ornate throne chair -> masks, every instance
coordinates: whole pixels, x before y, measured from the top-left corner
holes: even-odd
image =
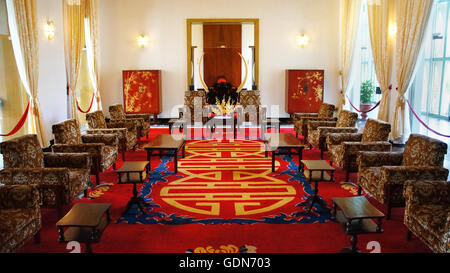
[[[202,90],[195,91],[186,91],[184,98],[184,106],[178,109],[179,113],[179,118],[175,119],[171,119],[169,122],[169,133],[172,133],[172,126],[183,128],[183,125],[205,125],[211,117],[208,116],[209,108],[205,106],[207,106],[207,96],[206,91]]]
[[[115,163],[118,158],[118,138],[117,134],[91,134],[81,135],[79,125],[76,120],[72,119],[53,125],[52,130],[55,137],[55,145],[52,146],[53,152],[68,153],[75,153],[86,152],[90,154],[92,158],[92,163],[91,174],[96,175],[96,183],[100,185],[100,179],[99,174],[105,171],[112,166],[115,168]]]
[[[122,160],[125,161],[125,151],[134,149],[137,143],[137,130],[136,125],[133,121],[125,120],[112,120],[107,123],[104,115],[102,111],[97,111],[92,113],[86,114],[86,119],[88,123],[90,130],[87,130],[87,134],[117,134],[119,139],[119,145],[120,151],[122,155]]]
[[[314,120],[308,121],[308,142],[312,147],[321,149],[321,159],[323,159],[323,155],[324,151],[327,151],[326,138],[328,134],[333,133],[357,133],[358,129],[355,126],[358,118],[358,114],[345,110],[343,110],[339,113],[337,121],[316,121]]]
[[[0,253],[12,253],[16,251],[34,236],[36,244],[40,241],[41,215],[39,202],[40,202],[39,190],[37,185],[8,185],[0,187]]]
[[[429,137],[417,134],[411,134],[403,152],[371,152],[363,151],[359,153],[358,158],[359,172],[358,176],[359,194],[361,194],[361,188],[363,188],[375,198],[379,202],[387,205],[387,218],[390,218],[392,207],[401,207],[405,205],[405,201],[403,195],[403,187],[406,180],[447,180],[449,171],[443,167],[444,157],[447,152],[447,144]]]
[[[148,140],[148,135],[150,131],[151,121],[151,115],[147,114],[125,114],[124,109],[122,104],[117,104],[109,107],[109,111],[111,118],[111,120],[134,120],[136,123],[139,138],[146,137]]]
[[[335,105],[323,103],[320,108],[318,113],[294,113],[294,129],[296,133],[296,136],[300,135],[304,137],[305,143],[307,139],[308,134],[308,130],[307,125],[309,120],[313,120],[318,121],[316,120],[331,121],[336,121],[336,118],[333,118],[334,113],[335,109]]]
[[[408,229],[408,234],[407,239],[411,241],[411,234],[413,233],[427,245],[436,253],[450,253],[450,182],[440,181],[406,181],[403,194],[405,199],[406,204],[404,220],[404,223]]]
[[[86,196],[90,178],[89,171],[92,165],[91,156],[87,153],[43,153],[36,135],[27,135],[0,144],[0,148],[4,158],[4,169],[0,171],[0,182],[6,185],[22,184],[24,185],[37,184],[39,188],[42,206],[56,207],[59,216],[62,216],[63,206],[68,204],[75,198],[84,192]]]
[[[371,119],[368,119],[366,123],[362,134],[358,133],[351,134],[347,133],[332,133],[327,135],[327,145],[329,152],[329,160],[334,163],[340,168],[346,170],[346,181],[349,181],[349,172],[358,172],[357,156],[360,151],[373,151],[390,152],[392,146],[390,142],[388,142],[388,138],[391,131],[391,125],[385,122]]]

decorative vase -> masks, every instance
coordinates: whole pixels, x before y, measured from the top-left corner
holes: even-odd
[[[360,111],[362,111],[361,115],[361,119],[362,121],[366,121],[368,116],[366,112],[370,110],[372,108],[372,104],[370,103],[368,104],[360,104]]]

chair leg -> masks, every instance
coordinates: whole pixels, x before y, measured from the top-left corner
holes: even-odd
[[[387,207],[387,212],[386,219],[389,220],[391,219],[391,213],[392,207],[390,202],[388,202]]]
[[[362,187],[360,186],[358,186],[358,196],[361,196],[362,194]]]
[[[84,197],[87,198],[88,198],[88,191],[86,188],[83,192]]]
[[[100,185],[100,177],[98,171],[95,175],[96,179],[96,184],[99,185]]]
[[[322,148],[320,152],[321,160],[323,160],[323,157],[324,153]]]
[[[407,233],[406,240],[409,241],[411,241],[412,237],[412,233],[408,228]]]
[[[349,180],[350,178],[350,174],[349,170],[346,170],[346,181],[351,181]]]
[[[113,170],[116,170],[117,169],[116,164],[117,163],[113,163]]]

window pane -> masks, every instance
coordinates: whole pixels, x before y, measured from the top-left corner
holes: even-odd
[[[85,111],[88,109],[91,101],[93,92],[93,88],[90,77],[88,64],[87,57],[87,51],[83,49],[81,56],[81,67],[76,89],[77,98],[81,109]],[[79,115],[80,125],[82,127],[86,125],[86,115],[82,113],[77,110]]]
[[[447,16],[447,8],[448,2],[440,2],[438,6],[438,9],[436,17],[433,34],[436,37],[442,37],[441,39],[437,39],[435,38],[433,41],[433,56],[436,58],[440,58],[444,56],[445,31]]]
[[[441,61],[437,61],[433,63],[432,79],[431,88],[429,91],[429,101],[428,110],[430,114],[433,114],[438,115],[439,113],[440,98],[442,73],[442,68],[443,62]]]
[[[13,129],[20,119],[25,109],[24,103],[27,103],[28,98],[24,93],[22,89],[21,83],[16,64],[11,41],[6,37],[0,37],[0,106],[0,133],[4,134],[8,133]],[[0,141],[3,141],[23,135],[26,133],[26,124],[14,136],[6,137],[0,137]]]
[[[450,61],[446,61],[445,73],[444,84],[442,93],[441,104],[441,116],[448,117],[450,117],[449,113],[450,101]]]
[[[426,113],[428,108],[427,106],[428,102],[428,93],[430,86],[429,87],[430,65],[430,61],[426,61],[424,65],[423,76],[422,80],[422,84],[419,88],[421,87],[422,93],[421,99],[422,98],[420,107],[421,112]],[[415,78],[418,79],[419,77]]]

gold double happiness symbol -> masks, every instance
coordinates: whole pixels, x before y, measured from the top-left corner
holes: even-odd
[[[214,140],[199,140],[187,144],[186,148],[190,155],[179,161],[179,171],[185,176],[170,183],[161,189],[160,195],[162,200],[174,207],[186,211],[198,214],[220,216],[226,209],[230,214],[230,205],[234,216],[252,215],[262,213],[266,213],[279,208],[291,202],[296,196],[296,189],[285,181],[271,177],[271,159],[264,157],[264,148],[262,142],[251,140],[232,140],[228,141]],[[280,163],[276,162],[276,168]]]

